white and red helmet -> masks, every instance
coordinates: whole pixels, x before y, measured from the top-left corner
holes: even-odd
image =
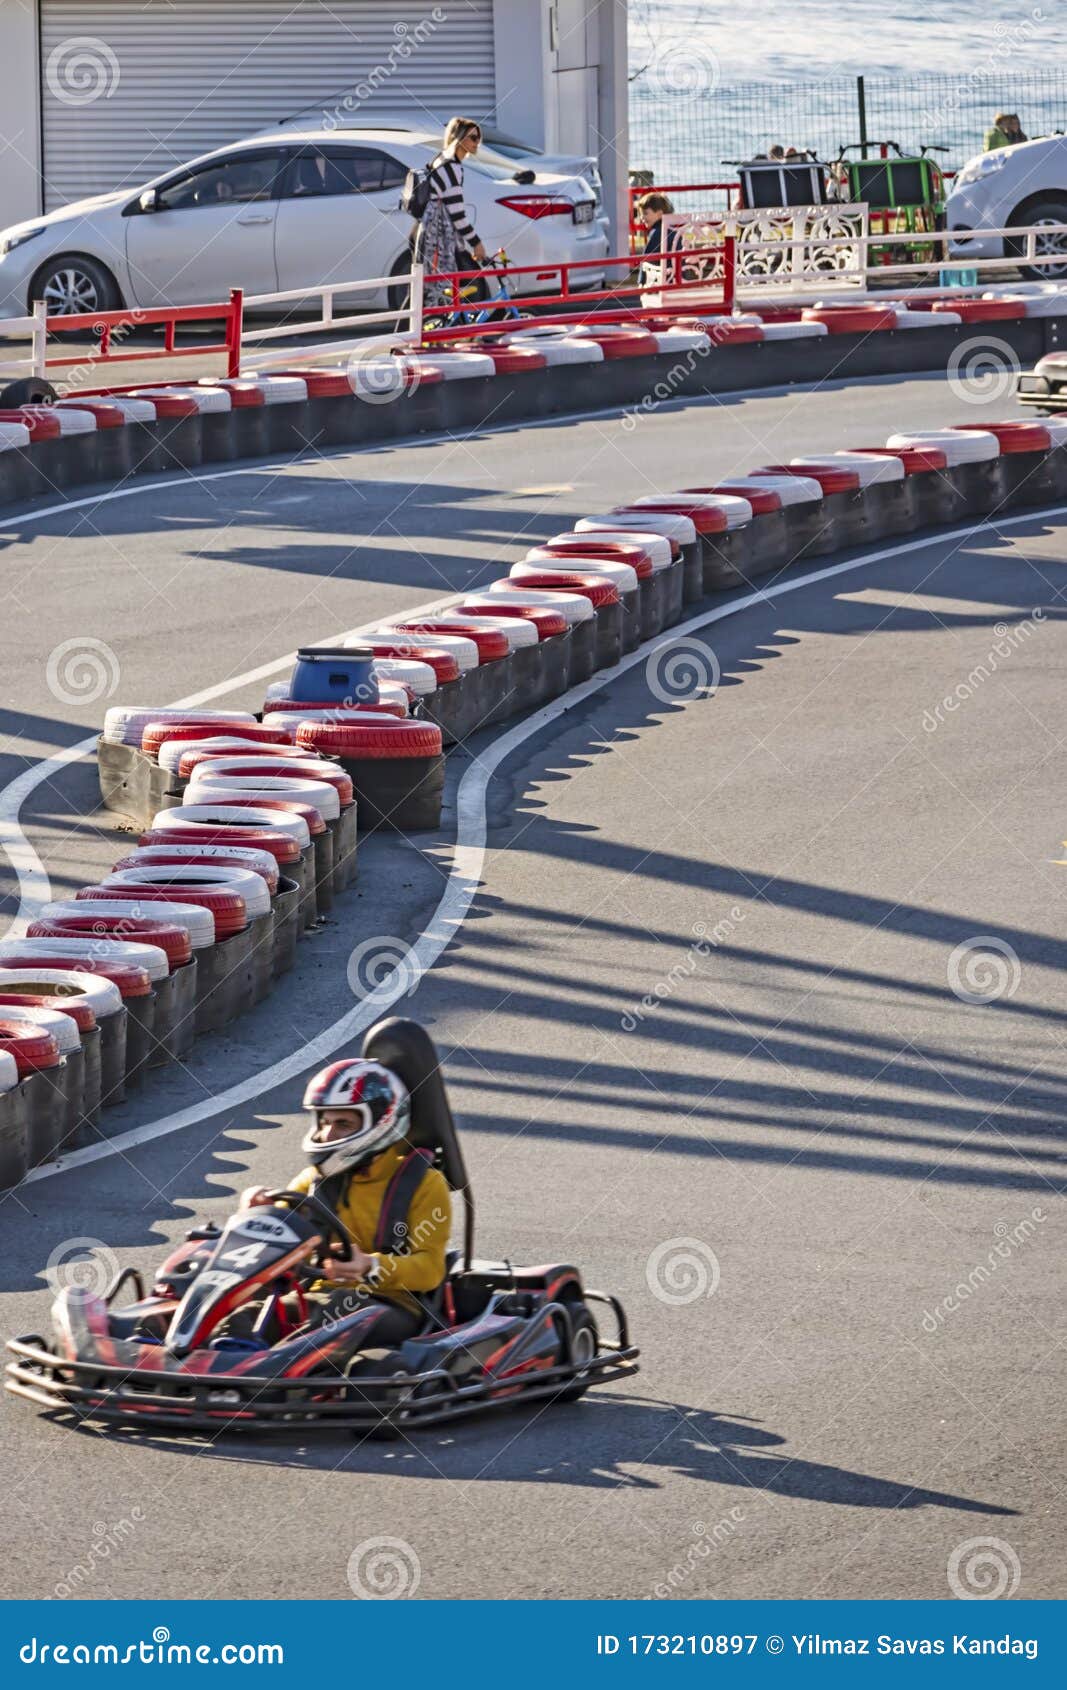
[[[329,1174],[358,1168],[407,1135],[410,1125],[410,1098],[406,1087],[394,1073],[377,1062],[354,1058],[336,1061],[311,1078],[306,1089],[302,1106],[315,1112],[315,1121],[303,1140],[302,1149],[311,1164]],[[343,1109],[355,1112],[351,1133],[325,1141],[321,1138],[321,1112]]]

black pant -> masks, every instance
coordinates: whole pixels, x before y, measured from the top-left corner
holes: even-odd
[[[388,1298],[371,1296],[353,1286],[329,1291],[310,1291],[305,1293],[308,1328],[317,1328],[365,1309],[376,1311],[377,1319],[369,1321],[366,1335],[360,1347],[389,1348],[397,1346],[421,1328],[425,1317]],[[282,1336],[281,1325],[276,1318],[269,1319],[266,1330],[253,1334],[253,1329],[266,1303],[261,1300],[244,1305],[220,1325],[217,1335],[244,1338],[259,1336],[269,1343],[276,1343]],[[300,1304],[296,1296],[292,1293],[281,1299],[291,1331],[301,1322]]]

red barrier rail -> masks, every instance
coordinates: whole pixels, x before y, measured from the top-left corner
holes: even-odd
[[[621,295],[640,294],[651,287],[668,286],[676,292],[705,292],[721,284],[722,296],[718,303],[700,305],[707,314],[727,314],[733,310],[736,269],[736,239],[727,235],[721,244],[708,248],[672,251],[655,255],[648,262],[657,266],[661,272],[655,283],[637,280],[602,289],[573,289],[569,273],[584,270],[598,272],[621,267],[631,276],[635,267],[631,257],[580,260],[553,267],[543,265],[509,266],[433,274],[425,278],[426,283],[449,283],[450,302],[424,306],[425,313],[476,314],[492,307],[493,301],[463,300],[462,290],[481,279],[496,281],[513,276],[559,274],[560,290],[554,294],[514,296],[507,302],[524,313],[530,309],[570,303],[576,309],[570,313],[553,311],[550,322],[561,325],[587,322],[594,314],[583,307],[605,300],[621,300]],[[427,343],[502,331],[501,322],[426,329],[422,338]],[[722,259],[724,272],[721,281],[683,281],[682,265],[700,257]],[[622,306],[628,317],[676,315],[689,309],[684,301],[656,307]]]
[[[99,345],[87,351],[45,358],[45,370],[97,364],[152,360],[161,357],[202,357],[215,354],[226,355],[228,378],[240,374],[240,352],[243,317],[243,289],[232,289],[227,303],[123,310],[55,316],[47,319],[49,334],[88,332],[99,337]],[[160,325],[164,328],[163,347],[125,351],[112,351],[112,342],[117,332]],[[202,322],[221,322],[224,326],[224,337],[220,341],[180,347],[176,346],[176,329],[180,325]],[[100,392],[120,390],[112,388],[94,390]]]

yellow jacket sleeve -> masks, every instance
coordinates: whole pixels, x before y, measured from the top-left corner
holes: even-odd
[[[301,1193],[308,1193],[319,1178],[318,1171],[312,1167],[307,1167],[300,1174],[288,1182],[286,1189]]]
[[[426,1292],[434,1290],[443,1281],[446,1271],[446,1256],[451,1227],[452,1207],[450,1190],[442,1174],[437,1169],[430,1169],[415,1192],[408,1214],[408,1247],[403,1253],[379,1255],[381,1277],[376,1286],[384,1290]]]

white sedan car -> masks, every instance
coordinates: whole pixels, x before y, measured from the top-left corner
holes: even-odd
[[[994,236],[986,231],[1023,226],[1041,226],[1036,239],[1036,253],[1063,256],[1063,263],[1021,267],[1026,276],[1033,279],[1062,279],[1067,273],[1067,136],[1055,136],[986,152],[969,161],[956,176],[946,206],[946,227],[953,233],[952,255],[964,261],[1022,256],[1022,238]]]
[[[398,207],[406,170],[430,162],[432,145],[368,130],[351,140],[335,131],[284,131],[220,148],[143,185],[88,199],[0,231],[0,317],[21,316],[41,296],[52,314],[220,301],[236,286],[253,296],[376,277],[403,276],[409,268],[411,221]],[[552,267],[566,262],[606,258],[609,246],[590,186],[579,176],[525,172],[477,158],[465,166],[465,190],[470,217],[488,252],[505,251],[510,264],[543,267],[511,285],[512,293],[552,292],[559,284]],[[400,283],[352,294],[350,304],[400,310],[407,290]],[[603,279],[595,264],[572,275],[571,286],[599,287]]]

